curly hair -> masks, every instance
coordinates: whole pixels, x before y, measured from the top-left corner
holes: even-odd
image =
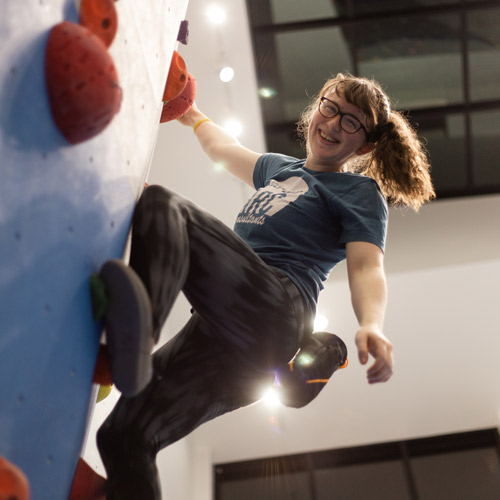
[[[327,81],[319,93],[312,100],[310,104],[304,111],[297,125],[299,134],[309,154],[308,131],[313,115],[316,111],[321,97],[333,90],[347,101],[362,110],[366,116],[369,133],[366,141],[375,144],[371,153],[351,159],[346,166],[348,170],[366,175],[376,180],[390,206],[409,206],[417,212],[422,204],[436,197],[430,175],[430,166],[424,147],[410,123],[402,114],[391,109],[390,100],[377,81],[339,73]]]

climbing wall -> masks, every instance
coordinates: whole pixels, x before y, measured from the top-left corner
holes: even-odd
[[[101,331],[92,318],[88,279],[106,260],[123,256],[134,205],[144,185],[156,139],[162,107],[162,96],[181,21],[185,16],[188,0],[119,0],[115,2],[118,15],[118,31],[109,51],[117,70],[123,95],[120,111],[100,134],[86,141],[71,146],[54,124],[48,102],[44,69],[45,51],[50,30],[61,21],[79,22],[78,3],[73,0],[2,0],[0,23],[0,222],[0,390],[0,454],[21,468],[29,478],[33,500],[63,500],[67,498],[85,434],[88,414],[93,404],[92,378]]]

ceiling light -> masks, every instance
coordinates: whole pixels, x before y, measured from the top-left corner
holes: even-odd
[[[281,402],[278,393],[275,389],[271,388],[270,388],[265,391],[265,392],[261,400],[263,402],[268,406],[272,407],[276,407],[281,405]]]
[[[278,92],[274,89],[270,87],[261,87],[258,92],[259,92],[260,97],[264,98],[265,99],[270,99],[276,96]]]
[[[314,357],[307,353],[304,353],[300,352],[297,356],[295,362],[300,365],[305,367],[310,366],[314,363],[315,359]]]
[[[235,72],[233,68],[228,66],[226,66],[220,70],[219,76],[221,81],[226,83],[231,81],[234,77]]]
[[[209,21],[214,24],[219,25],[225,22],[226,18],[226,12],[220,5],[214,4],[210,6],[209,6],[206,11]]]
[[[235,137],[239,137],[243,131],[243,127],[240,121],[233,119],[228,120],[224,123],[223,128],[226,132]]]
[[[314,330],[317,331],[324,331],[328,325],[328,318],[323,315],[319,314],[315,317],[314,324]]]

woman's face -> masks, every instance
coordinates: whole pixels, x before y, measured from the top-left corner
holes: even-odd
[[[336,116],[329,118],[322,115],[317,109],[314,113],[308,131],[308,156],[306,162],[306,167],[317,171],[343,171],[343,166],[352,156],[365,154],[373,150],[373,144],[366,142],[366,131],[362,128],[354,133],[348,133],[341,128],[340,123],[342,115],[348,114],[358,120],[365,129],[369,130],[365,113],[356,106],[347,102],[341,95],[332,90],[323,96],[333,102],[340,112]]]

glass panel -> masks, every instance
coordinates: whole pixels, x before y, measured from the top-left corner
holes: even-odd
[[[315,472],[316,487],[318,500],[364,500],[368,499],[399,500],[410,499],[406,484],[403,465],[401,461],[388,461],[383,462],[346,466],[327,470],[323,469]]]
[[[338,72],[348,72],[378,80],[390,96],[395,109],[415,111],[450,106],[456,112],[459,106],[465,103],[465,87],[473,104],[478,101],[500,101],[500,4],[475,9],[477,0],[379,0],[315,0],[311,3],[300,0],[247,0],[253,23],[261,24],[280,23],[339,18],[342,24],[337,26],[278,33],[260,31],[254,34],[256,61],[264,122],[268,132],[266,137],[269,150],[301,157],[305,154],[296,143],[294,128],[284,129],[285,125],[295,123],[303,110],[329,76]],[[420,134],[426,137],[433,168],[432,175],[439,195],[454,196],[498,189],[500,172],[493,162],[500,152],[498,113],[493,111],[471,114],[472,158],[466,155],[466,136],[463,116],[451,115],[421,122]],[[411,15],[402,13],[384,18],[384,12],[393,11],[411,8]],[[433,13],[420,13],[428,7],[447,6]],[[463,49],[467,48],[467,68],[463,67]],[[464,69],[468,70],[468,87],[464,81]],[[469,158],[473,167],[466,164]]]
[[[431,174],[438,195],[448,191],[463,191],[467,184],[465,145],[465,121],[463,115],[449,115],[438,118],[423,120],[419,120],[418,135],[427,142],[426,146],[432,167]]]
[[[332,17],[337,15],[336,9],[332,0],[316,0],[312,1],[296,0],[271,0],[271,6],[273,23],[280,23],[302,21]]]
[[[360,76],[374,78],[383,84],[398,109],[407,108],[422,108],[454,104],[463,101],[462,65],[460,52],[461,48],[459,37],[459,14],[405,17],[380,21],[376,23],[366,22],[359,24],[355,30],[345,32],[346,38],[357,55]]]
[[[307,21],[319,19],[338,17],[343,17],[373,13],[382,13],[388,11],[411,9],[453,4],[457,4],[460,0],[419,0],[418,4],[413,0],[379,0],[375,1],[371,0],[316,0],[312,1],[298,0],[269,0],[271,18],[267,22],[274,24]],[[256,0],[248,0],[249,6],[253,9],[252,3]],[[257,4],[254,8],[258,9]],[[257,24],[263,24],[262,21]]]
[[[274,131],[267,134],[268,142],[268,150],[272,152],[279,153],[298,158],[306,158],[306,153],[305,148],[302,148],[296,133],[292,126],[289,131]]]
[[[274,90],[278,92],[276,96],[261,100],[264,115],[266,123],[275,123],[285,121],[297,121],[302,111],[309,103],[309,97],[317,94],[330,74],[345,71],[352,71],[350,54],[349,50],[339,28],[327,28],[310,31],[290,32],[277,34],[274,38],[275,55],[276,59]],[[258,61],[261,54],[257,54]],[[276,103],[281,104],[278,108]]]
[[[270,470],[270,474],[264,477],[229,481],[224,481],[220,486],[219,500],[312,500],[309,486],[307,473],[283,474],[284,473],[277,474]]]
[[[499,165],[500,151],[500,110],[476,113],[471,116],[471,121],[473,152],[473,164],[474,186],[481,187],[500,186],[500,169]]]
[[[486,500],[497,500],[500,489],[500,469],[498,452],[492,448],[441,454],[415,458],[411,460],[412,467],[420,500],[431,500],[442,499],[465,500],[477,499]]]
[[[467,17],[468,44],[470,73],[470,94],[472,100],[477,100],[496,99],[500,98],[500,9],[486,9],[482,11],[474,11],[469,13]]]
[[[345,15],[354,14],[356,15],[370,13],[381,13],[386,11],[390,11],[406,9],[414,9],[417,7],[424,7],[440,5],[444,5],[452,3],[457,3],[457,0],[419,0],[418,3],[413,0],[398,0],[397,2],[393,0],[379,0],[375,1],[371,0],[335,0],[335,2],[339,15]]]

